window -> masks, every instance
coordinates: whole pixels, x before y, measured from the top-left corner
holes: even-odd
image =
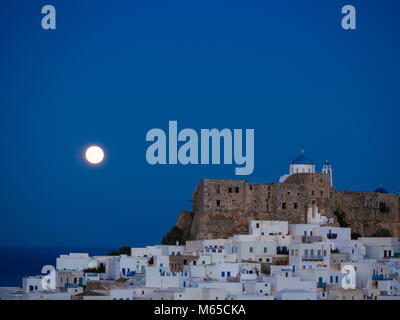
[[[253,253],[253,247],[250,247],[249,250],[250,253]]]
[[[312,190],[312,196],[314,196],[314,190]]]
[[[227,277],[230,277],[231,276],[231,272],[228,271],[227,273]]]
[[[389,210],[388,206],[387,208],[385,202],[379,202],[379,209],[381,213],[384,213],[389,211]]]
[[[220,206],[220,200],[216,200],[217,207],[218,206]]]
[[[225,272],[223,270],[221,273],[221,277],[225,277]]]
[[[256,228],[259,228],[259,223],[256,223]]]
[[[264,253],[267,253],[267,247],[264,247]]]
[[[298,207],[298,205],[296,201],[294,204],[294,209],[297,209]]]
[[[228,190],[229,193],[232,193],[232,187],[229,187]]]
[[[235,187],[235,193],[239,193],[239,187]]]
[[[282,209],[286,209],[286,202],[282,202]]]

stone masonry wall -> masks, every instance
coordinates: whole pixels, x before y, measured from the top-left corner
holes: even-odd
[[[284,220],[290,223],[306,223],[308,206],[316,205],[325,216],[334,218],[335,226],[339,226],[334,211],[339,210],[345,213],[345,220],[353,230],[367,237],[380,228],[390,229],[395,236],[398,236],[400,209],[398,205],[400,199],[395,195],[366,192],[337,191],[329,185],[329,176],[321,173],[301,173],[291,175],[282,183],[249,183],[244,180],[217,180],[209,179],[201,180],[194,192],[192,202],[193,208],[191,230],[186,230],[191,240],[200,239],[226,238],[235,234],[248,234],[248,220]]]

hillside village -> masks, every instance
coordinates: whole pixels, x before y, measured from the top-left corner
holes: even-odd
[[[351,239],[351,229],[313,224],[290,224],[286,221],[267,221],[253,220],[249,222],[249,233],[245,235],[235,235],[226,239],[216,239],[187,241],[185,245],[158,245],[141,248],[131,248],[130,253],[116,256],[90,256],[86,253],[76,253],[62,254],[56,259],[55,282],[55,289],[45,290],[42,283],[44,275],[23,277],[21,287],[0,287],[0,299],[57,300],[180,300],[191,299],[214,300],[291,300],[400,300],[400,262],[399,243],[397,237],[364,237],[357,239]],[[342,284],[343,274],[341,269],[346,265],[352,265],[356,272],[356,287],[352,289],[343,289]]]

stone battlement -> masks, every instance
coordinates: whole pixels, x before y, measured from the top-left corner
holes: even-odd
[[[192,205],[192,221],[190,229],[186,231],[190,240],[200,239],[225,238],[235,234],[247,234],[249,220],[283,220],[292,223],[307,223],[307,212],[310,207],[316,207],[334,226],[340,226],[335,212],[340,212],[343,218],[343,222],[354,231],[368,237],[382,227],[389,230],[397,237],[399,233],[399,197],[393,194],[387,194],[372,192],[336,191],[335,187],[330,187],[329,175],[321,173],[296,173],[291,175],[283,183],[251,183],[244,180],[228,180],[206,179],[200,181],[193,194]]]

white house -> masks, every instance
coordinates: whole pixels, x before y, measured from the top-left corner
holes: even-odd
[[[147,267],[146,270],[146,287],[155,288],[183,288],[188,286],[188,282],[189,274],[186,272],[169,272],[168,270],[155,267]]]
[[[289,264],[303,262],[316,262],[322,266],[326,266],[330,264],[330,257],[331,247],[330,243],[326,242],[314,242],[312,243],[294,243],[289,246]]]
[[[258,236],[265,235],[287,235],[288,233],[288,222],[286,221],[266,221],[252,220],[250,221],[249,222],[249,234],[252,235]]]
[[[43,277],[39,275],[40,276],[31,276],[23,277],[22,282],[22,290],[26,293],[31,293],[44,291],[42,284]]]
[[[116,280],[124,277],[128,277],[133,275],[136,272],[138,264],[141,271],[142,269],[141,265],[136,262],[141,260],[136,257],[132,257],[125,255],[121,255],[119,256],[114,256],[107,260],[106,271],[107,277],[110,279]]]
[[[364,237],[360,239],[366,248],[366,252],[367,258],[372,259],[377,259],[394,257],[394,253],[398,251],[398,237]]]
[[[89,268],[89,263],[91,262],[94,264],[90,267],[93,267],[96,262],[92,262],[93,258],[92,260],[89,256],[88,253],[70,253],[67,255],[59,255],[61,256],[56,259],[56,269],[59,270],[71,270],[80,271]]]

